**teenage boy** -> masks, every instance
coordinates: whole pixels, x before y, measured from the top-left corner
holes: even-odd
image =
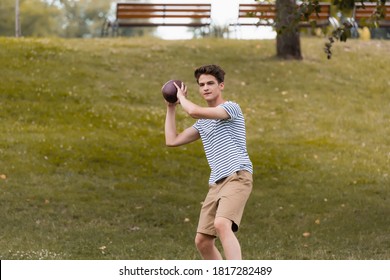
[[[242,259],[240,244],[235,234],[238,230],[245,206],[252,189],[252,179],[253,167],[247,152],[245,122],[240,106],[233,102],[224,100],[222,93],[225,87],[224,81],[225,71],[217,65],[205,65],[196,69],[194,74],[199,87],[199,92],[207,103],[207,107],[199,106],[187,99],[187,87],[183,84],[179,88],[176,84],[178,101],[173,104],[167,102],[167,111],[165,123],[165,133],[166,145],[170,147],[180,146],[197,140],[202,139],[205,152],[211,171],[209,179],[209,190],[201,209],[195,242],[197,248],[204,259],[222,259],[222,255],[215,245],[215,238],[219,237],[222,245],[224,254],[226,259]],[[178,134],[176,130],[176,119],[175,114],[177,104],[180,104],[187,114],[197,120],[195,124]]]

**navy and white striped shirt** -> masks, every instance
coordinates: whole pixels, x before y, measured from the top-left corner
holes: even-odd
[[[211,169],[209,184],[213,184],[217,181],[223,178],[231,175],[235,172],[242,170],[246,170],[253,174],[253,167],[247,152],[246,143],[246,137],[245,122],[243,114],[239,105],[236,103],[229,101],[219,105],[223,107],[231,118],[225,120],[215,119],[199,119],[193,126],[200,134],[203,144],[207,160]]]

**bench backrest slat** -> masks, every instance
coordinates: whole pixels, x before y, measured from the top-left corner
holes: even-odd
[[[124,13],[118,18],[121,19],[134,19],[141,18],[139,19],[152,18],[193,18],[191,19],[198,18],[206,18],[202,15],[198,15],[194,14],[189,17],[189,16],[184,15],[180,14],[170,15],[158,13],[149,13],[151,14],[144,13],[140,14],[134,13]]]
[[[238,18],[260,18],[260,17],[264,19],[272,19],[276,18],[276,11],[275,6],[263,5],[259,5],[247,4],[244,6],[240,5],[239,14]]]
[[[249,18],[270,19],[275,19],[277,14],[275,4],[265,3],[256,3],[254,4],[239,4],[239,18]],[[327,20],[330,16],[330,11],[331,7],[330,3],[320,3],[321,10],[318,14],[314,12],[309,16],[309,20]]]
[[[356,4],[355,2],[354,13],[354,19],[358,22],[362,20],[370,20],[372,15],[375,13],[377,7],[376,3],[372,3],[368,2],[369,3],[363,3],[357,2]],[[385,16],[384,21],[390,21],[390,3],[386,3],[385,8]]]
[[[160,4],[146,3],[142,4],[138,3],[117,3],[117,20],[126,19],[131,19],[162,18],[179,18],[206,19],[210,18],[211,12],[211,4],[168,4]]]
[[[355,3],[355,5],[353,13],[353,17],[359,26],[369,25],[373,23],[373,19],[372,17],[375,13],[377,9],[376,3],[366,2],[362,3]],[[390,27],[390,3],[386,3],[385,6],[384,12],[385,14],[383,19],[377,19],[376,25],[379,27]]]

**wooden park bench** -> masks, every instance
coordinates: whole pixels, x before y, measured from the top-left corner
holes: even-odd
[[[211,22],[211,4],[197,3],[185,3],[181,4],[171,3],[140,3],[125,2],[121,3],[117,3],[116,10],[116,20],[108,25],[113,29],[113,34],[117,34],[118,28],[123,27],[149,27],[172,26],[178,26],[198,28],[206,28],[210,26]]]
[[[386,2],[384,10],[384,18],[380,18],[378,13],[376,15],[377,9],[377,3],[366,2],[360,3],[362,2],[356,2],[354,8],[353,13],[353,17],[359,27],[367,26],[371,28],[373,23],[377,27],[390,27],[390,3]],[[377,20],[376,24],[374,19]]]
[[[239,10],[238,17],[236,22],[231,24],[237,26],[274,26],[277,13],[275,3],[263,3],[259,2],[257,3],[243,3],[239,4]],[[315,12],[311,13],[308,20],[301,18],[299,25],[301,27],[314,27],[312,26],[322,27],[326,26],[330,24],[329,19],[331,15],[331,3],[320,3],[320,11],[318,14]]]

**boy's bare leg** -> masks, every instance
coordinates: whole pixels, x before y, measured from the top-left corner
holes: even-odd
[[[214,222],[214,225],[217,231],[219,237],[221,241],[224,252],[225,258],[228,260],[241,260],[242,258],[241,252],[241,248],[238,240],[235,234],[232,230],[232,221],[226,218],[221,217],[217,217]]]
[[[222,260],[222,257],[218,249],[216,248],[215,243],[215,237],[213,236],[208,235],[200,233],[197,233],[195,240],[195,243],[198,250],[202,257],[206,260]]]

